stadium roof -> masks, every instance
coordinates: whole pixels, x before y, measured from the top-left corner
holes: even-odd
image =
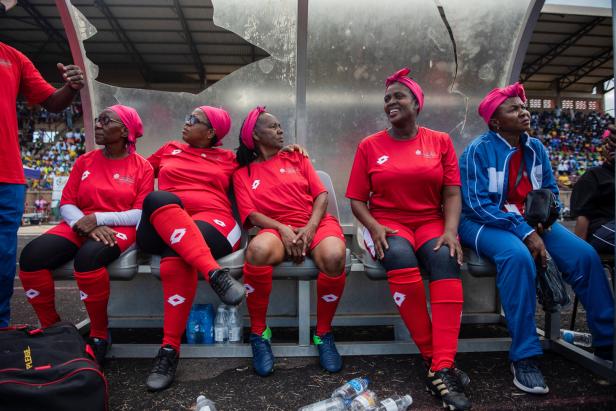
[[[98,33],[85,43],[88,58],[101,67],[99,81],[123,86],[167,89],[171,88],[196,91],[245,65],[267,56],[266,52],[252,45],[237,35],[213,24],[213,5],[208,0],[74,0],[73,4],[96,26]],[[554,93],[558,90],[590,93],[594,87],[613,77],[611,11],[603,7],[585,7],[564,5],[548,0],[542,11],[531,40],[522,70],[521,79],[529,90]],[[16,47],[28,55],[45,74],[53,74],[55,62],[71,60],[70,54],[58,12],[54,0],[20,0],[18,5],[3,18],[0,30],[0,40]]]

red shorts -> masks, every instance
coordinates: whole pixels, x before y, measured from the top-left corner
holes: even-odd
[[[128,249],[131,245],[135,243],[136,237],[136,226],[111,226],[110,228],[117,232],[116,237],[118,246],[120,247],[121,253]],[[69,240],[80,248],[89,237],[84,237],[80,236],[72,230],[72,228],[64,221],[46,232],[44,234],[51,234],[60,236]]]
[[[234,218],[232,216],[221,213],[216,213],[209,211],[203,211],[191,215],[192,219],[206,222],[218,230],[228,241],[234,251],[239,249],[241,237],[241,228]]]
[[[309,248],[312,251],[321,241],[327,237],[335,237],[340,238],[343,242],[345,241],[342,229],[336,218],[328,214],[322,218],[317,228],[312,242]],[[281,239],[280,233],[275,229],[268,228],[266,229],[261,229],[257,235],[268,232],[273,234],[280,239]],[[293,229],[297,227],[289,226]]]
[[[411,223],[404,221],[397,221],[381,218],[376,219],[380,224],[385,226],[394,230],[399,230],[394,234],[388,234],[388,236],[397,235],[407,239],[415,251],[427,242],[433,239],[441,236],[444,232],[444,219],[434,219],[421,222],[415,222]],[[370,251],[371,255],[375,258],[376,254],[373,241],[368,229],[364,227],[362,232],[366,249]]]

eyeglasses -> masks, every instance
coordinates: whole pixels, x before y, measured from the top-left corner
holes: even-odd
[[[110,122],[114,122],[120,124],[120,125],[124,125],[121,121],[115,120],[112,119],[106,116],[102,116],[94,119],[95,124],[98,123],[99,123],[104,126],[110,125],[109,124]]]
[[[191,126],[193,126],[197,124],[202,124],[209,128],[212,128],[212,126],[207,122],[199,120],[196,116],[192,115],[188,115],[185,119],[185,123]]]

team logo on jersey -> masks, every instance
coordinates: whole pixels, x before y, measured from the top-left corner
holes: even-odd
[[[395,292],[393,296],[394,301],[396,304],[396,305],[400,307],[405,300],[406,296],[405,294],[399,292]]]
[[[122,240],[127,240],[127,238],[126,234],[118,232],[118,233],[115,234],[116,237]]]
[[[0,66],[11,67],[12,65],[13,64],[9,61],[4,59],[0,59]]]
[[[281,174],[283,174],[287,171],[283,168],[279,168],[281,169],[279,170]]]
[[[113,179],[123,183],[132,184],[134,184],[134,178],[133,178],[129,176],[123,176],[118,173],[116,173],[113,175]]]
[[[329,303],[334,302],[338,300],[338,296],[337,296],[333,294],[328,294],[321,297],[324,301]]]
[[[91,173],[87,170],[83,172],[81,177],[81,181],[84,181]]]
[[[176,155],[182,152],[182,150],[178,149],[176,149],[171,152],[172,155]]]
[[[260,180],[258,179],[256,180],[254,180],[252,184],[252,189],[254,190],[258,189],[257,188],[260,184]]]
[[[202,158],[206,158],[207,157],[206,153],[202,153],[201,156]]]
[[[175,294],[167,299],[167,302],[173,306],[175,306],[174,307],[183,303],[186,299],[182,296],[178,294]]]
[[[415,153],[415,154],[419,156],[422,155],[422,151],[419,149],[417,149]]]
[[[186,232],[186,228],[179,228],[174,230],[170,238],[170,240],[171,244],[175,244],[181,241]]]
[[[80,296],[80,300],[82,301],[87,299],[88,298],[88,294],[87,294],[81,290],[79,292]]]
[[[213,222],[218,225],[222,227],[226,227],[226,225],[223,221],[216,219],[214,219]]]
[[[30,289],[26,291],[25,294],[26,295],[28,299],[32,299],[40,295],[40,292],[34,289]]]
[[[247,294],[249,294],[253,292],[254,292],[255,289],[249,284],[244,284],[244,288],[245,288]]]
[[[381,165],[388,161],[389,157],[390,156],[384,155],[377,159],[377,164]]]

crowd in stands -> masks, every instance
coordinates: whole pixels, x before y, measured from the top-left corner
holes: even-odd
[[[550,156],[553,170],[558,183],[561,188],[570,189],[578,179],[588,168],[600,165],[602,161],[600,150],[602,135],[608,124],[612,122],[612,117],[608,114],[593,111],[588,113],[570,110],[562,110],[558,108],[552,111],[536,112],[531,112],[531,121],[532,135],[540,139],[544,144]]]

